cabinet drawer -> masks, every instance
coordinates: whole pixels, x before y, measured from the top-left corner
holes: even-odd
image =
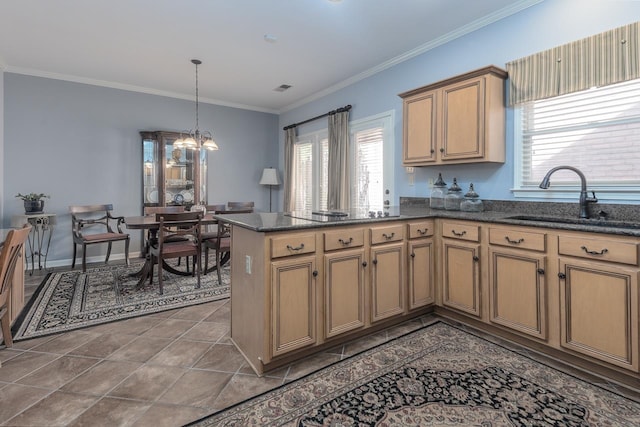
[[[524,249],[539,251],[546,251],[546,233],[526,231],[516,228],[510,228],[490,227],[489,232],[489,240],[490,244]]]
[[[305,234],[285,235],[271,238],[271,254],[272,258],[276,258],[315,252],[315,234],[311,233]]]
[[[444,237],[457,239],[478,242],[479,240],[479,226],[475,225],[459,223],[455,222],[448,222],[446,221],[442,223],[442,236]]]
[[[632,265],[638,265],[638,245],[637,243],[609,238],[604,239],[579,236],[558,235],[559,254],[591,259],[622,263]]]
[[[422,221],[420,222],[412,222],[408,224],[407,223],[408,229],[409,240],[410,239],[432,236],[434,232],[434,221]]]
[[[372,245],[391,242],[399,241],[403,240],[403,224],[399,224],[395,225],[377,227],[373,227],[370,229],[371,235],[371,243]]]
[[[324,247],[325,251],[329,251],[338,249],[342,249],[356,247],[360,247],[364,245],[364,229],[346,229],[344,230],[340,230],[324,232]]]

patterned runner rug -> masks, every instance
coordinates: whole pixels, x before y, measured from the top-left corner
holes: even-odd
[[[159,295],[157,276],[157,268],[154,272],[154,284],[150,287],[147,280],[142,288],[136,289],[137,279],[132,274],[138,272],[142,266],[142,262],[132,262],[129,268],[125,265],[108,265],[87,269],[85,274],[78,268],[70,271],[54,272],[47,276],[14,324],[14,340],[16,341],[68,331],[99,324],[182,307],[222,299],[229,297],[229,266],[222,269],[222,286],[219,286],[216,272],[201,275],[201,289],[195,289],[197,278],[190,276],[181,276],[164,272],[164,295]]]
[[[330,366],[279,388],[190,424],[200,426],[494,426],[640,426],[640,404],[534,361],[527,357],[444,323],[437,323]]]

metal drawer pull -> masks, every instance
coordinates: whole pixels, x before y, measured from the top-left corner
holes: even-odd
[[[451,231],[453,235],[457,236],[461,237],[459,236],[464,236],[466,233],[467,232],[463,230],[462,232],[457,232],[454,230]]]
[[[428,229],[428,228],[423,229],[425,230],[417,229],[417,232],[422,235],[425,235],[427,233]]]
[[[511,244],[519,244],[523,242],[524,240],[524,238],[521,238],[517,240],[512,240],[507,236],[505,236],[506,241]]]
[[[304,248],[304,243],[301,243],[300,246],[296,247],[292,247],[291,245],[286,245],[287,249],[294,251],[298,251]]]
[[[392,232],[392,233],[388,235],[389,234],[383,233],[382,236],[387,240],[389,240],[393,238],[395,234],[395,232]]]
[[[591,251],[586,248],[588,247],[582,246],[581,245],[581,249],[582,249],[587,253],[591,255],[602,255],[607,253],[608,251],[609,250],[605,248],[598,252],[599,251]]]
[[[342,244],[343,245],[348,245],[352,243],[353,239],[351,236],[348,240],[338,239],[338,242]]]

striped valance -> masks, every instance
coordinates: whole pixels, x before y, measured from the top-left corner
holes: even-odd
[[[509,104],[514,105],[530,101],[547,98],[638,78],[640,78],[640,21],[583,39],[512,61],[506,64],[510,83]]]

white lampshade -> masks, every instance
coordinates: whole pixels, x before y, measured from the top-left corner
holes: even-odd
[[[263,171],[261,179],[259,183],[259,184],[264,185],[278,185],[281,183],[280,182],[277,171],[275,168],[265,168]]]

